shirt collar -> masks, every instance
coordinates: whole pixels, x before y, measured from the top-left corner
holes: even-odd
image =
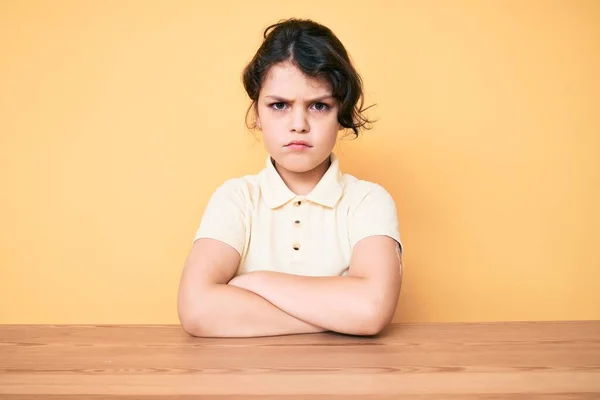
[[[342,194],[343,190],[341,182],[342,174],[339,167],[339,159],[333,152],[330,157],[331,164],[324,175],[312,191],[304,197],[306,200],[328,207],[332,208],[336,205]],[[259,174],[259,182],[264,199],[268,206],[272,209],[277,208],[288,202],[297,196],[288,188],[273,165],[272,158],[268,156],[266,162],[266,168]]]

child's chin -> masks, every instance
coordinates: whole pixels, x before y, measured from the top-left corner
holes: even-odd
[[[284,156],[280,163],[282,167],[291,172],[298,173],[302,173],[310,171],[317,167],[320,163],[308,154],[298,153],[292,153]]]

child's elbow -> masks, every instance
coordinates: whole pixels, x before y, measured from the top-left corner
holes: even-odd
[[[185,333],[192,336],[201,336],[199,326],[199,319],[196,313],[189,309],[181,309],[178,314],[179,318],[180,324]]]
[[[364,312],[358,327],[357,334],[364,336],[372,336],[377,335],[383,331],[391,322],[393,318],[393,312],[386,311],[384,307],[374,305]]]
[[[197,304],[181,303],[178,308],[178,315],[181,326],[184,332],[191,336],[198,337],[205,337],[209,336],[206,328],[207,322],[209,319],[209,315]]]
[[[386,318],[383,318],[379,315],[374,315],[369,318],[367,318],[361,329],[359,334],[365,336],[373,336],[377,335],[383,331],[387,327],[391,321]]]

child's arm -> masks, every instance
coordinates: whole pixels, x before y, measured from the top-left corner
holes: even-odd
[[[240,260],[240,254],[227,244],[211,239],[198,239],[194,244],[183,271],[178,294],[178,315],[184,330],[190,335],[206,337],[249,337],[321,332],[326,330],[304,322],[284,312],[263,298],[253,293],[227,284],[235,272]]]
[[[373,335],[379,333],[392,319],[397,305],[401,284],[401,255],[398,250],[396,241],[386,236],[371,236],[357,243],[353,252],[348,276],[324,277],[310,277],[265,271],[251,272],[234,278],[229,284],[254,292],[291,315],[300,319],[336,332],[359,335]]]

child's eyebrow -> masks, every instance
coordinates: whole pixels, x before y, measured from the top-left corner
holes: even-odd
[[[305,101],[308,103],[311,103],[320,101],[333,98],[334,97],[331,94],[320,96],[319,97]],[[294,101],[290,100],[274,95],[268,95],[264,97],[273,99],[277,101],[286,102],[292,102]]]

